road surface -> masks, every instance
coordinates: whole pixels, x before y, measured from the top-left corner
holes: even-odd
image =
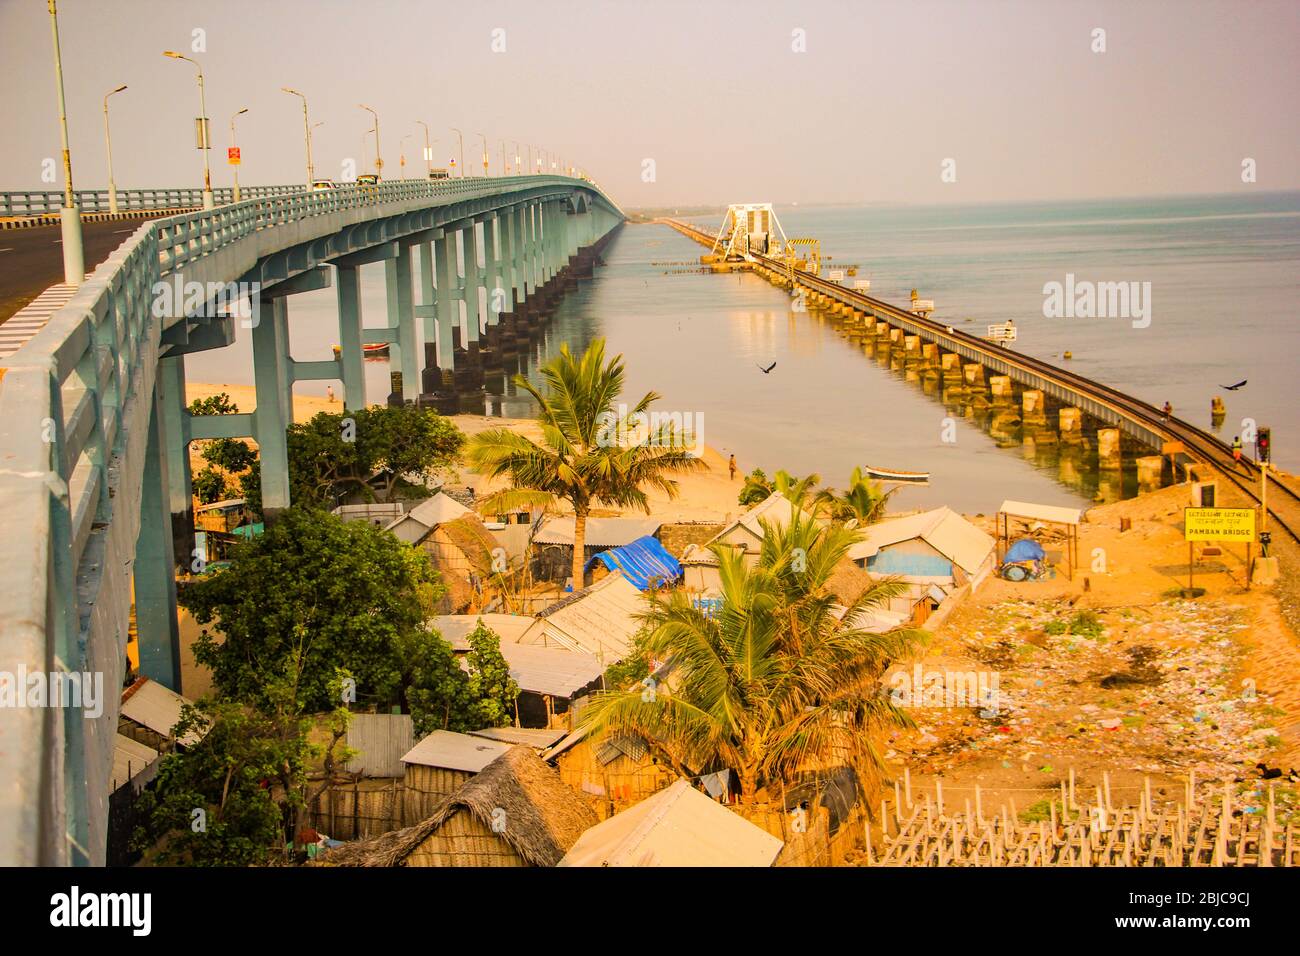
[[[59,225],[0,231],[0,324],[5,321],[49,287],[63,281],[63,264]],[[145,220],[119,220],[82,223],[86,270],[90,272],[138,229],[144,224]]]

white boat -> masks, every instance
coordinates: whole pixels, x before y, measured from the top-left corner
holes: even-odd
[[[870,476],[880,481],[915,484],[928,484],[930,476],[929,472],[915,472],[892,469],[878,468],[868,465],[864,468]]]

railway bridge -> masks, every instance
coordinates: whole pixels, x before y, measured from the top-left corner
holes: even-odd
[[[1084,412],[1107,427],[1098,432],[1098,457],[1118,465],[1121,434],[1150,450],[1145,460],[1159,473],[1161,452],[1168,442],[1181,443],[1180,460],[1197,468],[1202,476],[1218,475],[1261,509],[1269,530],[1278,529],[1292,542],[1300,542],[1300,494],[1294,479],[1271,472],[1264,483],[1259,463],[1247,458],[1235,462],[1230,448],[1221,439],[1177,417],[1165,418],[1162,410],[1110,386],[936,321],[922,311],[896,306],[836,282],[763,251],[744,249],[730,258],[813,306],[843,318],[855,331],[879,337],[899,347],[903,354],[959,388],[974,387],[1005,407],[1014,400],[1012,382],[1020,387],[1020,412],[1026,421],[1043,420],[1047,397],[1059,403],[1060,434],[1078,436]],[[667,218],[659,221],[711,250],[737,247],[726,235],[712,235],[687,222]],[[743,222],[732,227],[732,234],[744,228]]]

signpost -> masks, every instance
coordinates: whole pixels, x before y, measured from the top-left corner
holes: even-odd
[[[1193,590],[1194,543],[1220,541],[1243,543],[1246,545],[1247,589],[1249,585],[1251,547],[1256,537],[1256,510],[1249,508],[1185,507],[1184,512],[1184,535],[1189,547],[1189,577],[1188,592]]]
[[[987,326],[987,333],[986,337],[990,340],[996,342],[1015,342],[1017,337],[1017,332],[1016,328],[1012,322],[1009,321],[1005,323]]]

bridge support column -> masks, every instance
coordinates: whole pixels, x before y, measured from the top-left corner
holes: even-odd
[[[395,330],[401,378],[401,391],[394,389],[389,396],[389,404],[400,404],[417,399],[420,391],[416,333],[412,291],[412,278],[410,244],[399,243],[398,256],[385,262],[386,295],[389,324]],[[390,357],[390,371],[394,364]]]
[[[485,268],[486,272],[485,357],[485,364],[495,369],[502,368],[503,340],[502,316],[511,311],[513,307],[512,291],[505,273],[507,269],[503,252],[506,240],[502,226],[504,221],[495,216],[485,220],[483,224]],[[513,349],[513,337],[510,344]]]
[[[1066,406],[1059,409],[1058,418],[1060,436],[1063,443],[1079,444],[1082,440],[1082,410],[1076,407]]]
[[[170,521],[173,554],[178,567],[188,567],[190,553],[194,547],[194,528],[192,478],[189,458],[188,409],[186,404],[184,353],[169,354],[159,360],[156,383],[161,403],[164,435]]]
[[[1021,396],[1022,412],[1022,421],[1029,422],[1046,422],[1046,410],[1043,392],[1037,389],[1024,389]]]
[[[437,245],[437,353],[439,388],[428,388],[433,382],[426,382],[426,391],[452,391],[454,387],[455,352],[454,343],[454,329],[459,323],[459,305],[456,258],[457,252],[457,231],[453,228],[444,226],[444,235]]]
[[[992,398],[995,403],[1004,403],[1011,402],[1014,396],[1012,383],[1009,376],[1001,375],[990,377],[989,381],[991,389]]]
[[[291,504],[288,468],[286,428],[292,419],[291,386],[287,365],[288,353],[287,304],[283,297],[262,293],[260,299],[260,314],[252,329],[256,407],[253,414],[254,436],[258,444],[261,463],[261,485],[263,511],[266,523],[272,523],[277,514]]]
[[[362,330],[362,316],[358,267],[336,264],[336,297],[340,347],[340,359],[344,406],[347,411],[356,411],[364,408],[366,403]]]
[[[140,673],[180,693],[180,654],[175,577],[176,557],[173,546],[167,448],[168,438],[165,426],[167,387],[160,381],[155,383],[152,411],[146,445],[140,507],[141,511],[133,571]]]
[[[507,355],[513,355],[518,349],[517,340],[519,296],[516,288],[514,251],[513,247],[514,217],[512,208],[499,212],[495,225],[495,232],[497,240],[497,257],[496,262],[501,290],[500,298],[501,310],[497,317],[495,346],[503,358]]]
[[[330,260],[330,264],[335,267],[336,301],[340,345],[339,374],[344,391],[345,409],[353,411],[366,407],[363,343],[371,342],[386,342],[390,347],[399,334],[395,328],[363,330],[359,267],[366,264],[392,261],[401,254],[397,243],[387,243]]]
[[[1136,459],[1138,481],[1140,490],[1145,492],[1159,489],[1162,481],[1164,459],[1161,455],[1140,457]]]
[[[1122,464],[1121,445],[1121,431],[1117,428],[1104,428],[1097,431],[1098,452],[1098,467],[1103,470],[1119,470]]]

